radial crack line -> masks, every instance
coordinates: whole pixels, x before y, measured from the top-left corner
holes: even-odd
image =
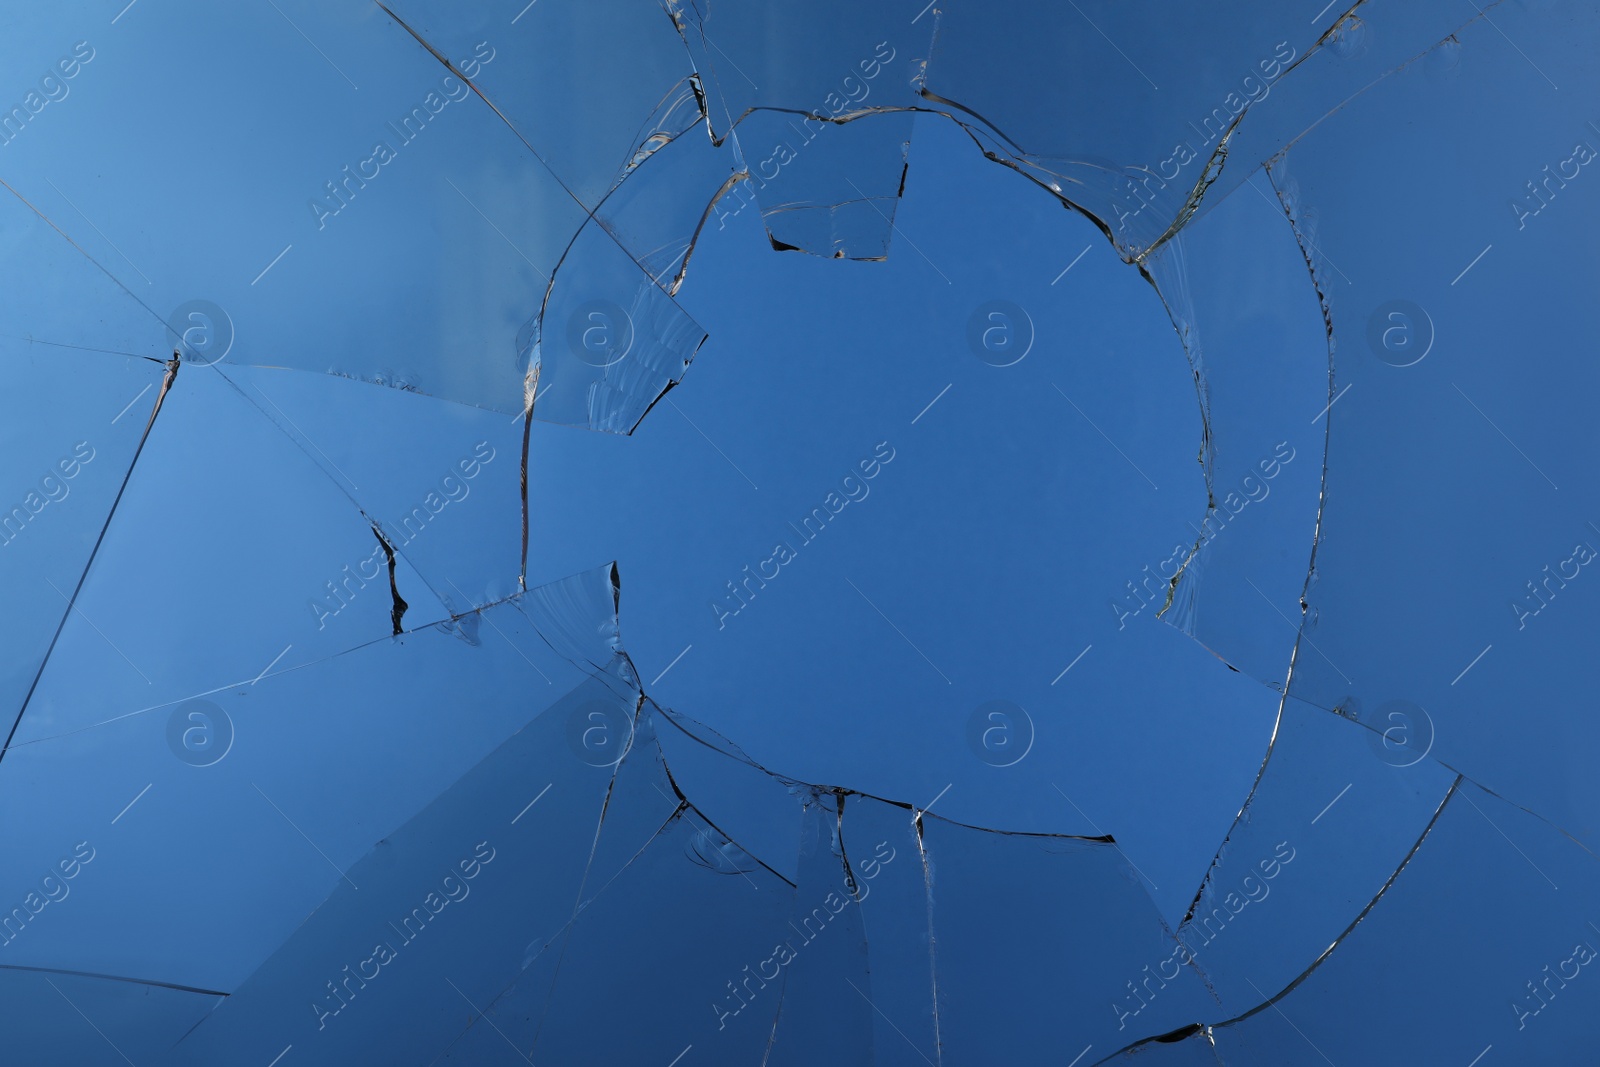
[[[163,382],[123,478],[85,563],[55,631],[0,750],[0,761],[7,754],[25,713],[53,654],[104,540],[107,532],[167,395],[177,376],[180,363],[176,353],[167,363]]]
[[[232,994],[223,991],[155,980],[85,971],[39,966],[15,964],[0,964],[0,970],[9,970],[76,977],[119,982],[218,997],[227,997]]]
[[[1339,947],[1349,934],[1361,923],[1393,885],[1412,860],[1445,811],[1449,803],[1459,792],[1465,777],[1458,773],[1432,816],[1402,860],[1375,894],[1350,923],[1302,973],[1266,1002],[1239,1016],[1215,1025],[1230,1026],[1242,1021],[1276,1004],[1296,988]]]
[[[112,716],[106,719],[29,740],[14,746],[7,742],[5,749],[59,739],[151,712],[173,707],[191,699],[211,696],[232,689],[254,684],[251,679],[240,679],[187,694],[181,697]],[[296,665],[277,673],[273,677],[314,667],[390,641],[392,636],[386,634]],[[403,633],[410,634],[428,630],[461,617],[447,612],[446,616],[417,624]],[[516,603],[526,592],[519,592],[463,614],[478,614],[503,604]]]
[[[922,817],[920,813],[913,818],[913,827],[924,877],[927,924],[927,936],[930,972],[932,1017],[934,1023],[935,1053],[938,1064],[942,1066],[942,1035],[939,1005],[939,986],[937,970],[937,939],[934,927],[934,902],[931,870],[924,839]]]
[[[649,272],[622,242],[604,219],[596,214],[596,210],[589,207],[554,169],[539,151],[527,140],[510,119],[483,91],[474,80],[468,77],[449,59],[380,0],[374,0],[375,4],[412,37],[439,62],[471,89],[494,113],[540,163],[551,177],[593,223],[599,226],[634,264],[648,276]]]
[[[1375,894],[1342,932],[1295,978],[1277,993],[1244,1013],[1219,1023],[1209,1024],[1210,1029],[1231,1026],[1242,1022],[1276,1005],[1301,984],[1339,947],[1346,938],[1367,916],[1407,867],[1426,839],[1465,780],[1465,776],[1458,773],[1432,816],[1402,860]],[[1125,1046],[1098,1062],[1109,1063],[1134,1050],[1161,1040],[1164,1034],[1145,1038]]]
[[[30,210],[49,226],[141,307],[165,327],[166,321],[110,271],[91,255],[57,224],[1,177],[0,185],[10,192]]]

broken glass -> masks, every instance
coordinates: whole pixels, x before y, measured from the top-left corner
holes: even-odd
[[[1595,0],[1270,5],[1157,11],[1108,0],[729,6],[698,0],[483,4],[277,0],[246,9],[122,0],[21,12],[0,48],[0,276],[6,281],[0,579],[7,594],[6,741],[0,749],[0,955],[10,1060],[73,1063],[759,1064],[1584,1062],[1594,1005],[1598,734],[1585,713],[1589,566],[1600,546],[1585,405],[1595,388],[1580,321],[1592,277]]]

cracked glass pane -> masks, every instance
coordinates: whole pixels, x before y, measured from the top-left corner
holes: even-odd
[[[704,0],[276,1],[233,8],[180,0],[81,0],[17,14],[0,48],[0,361],[0,588],[6,595],[0,802],[0,980],[9,999],[5,1061],[85,1064],[981,1064],[1586,1063],[1600,949],[1600,731],[1587,711],[1591,564],[1600,550],[1585,314],[1595,261],[1599,0],[1260,4],[1162,12],[1115,0],[721,5]]]

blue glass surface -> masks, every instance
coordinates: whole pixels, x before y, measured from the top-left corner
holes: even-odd
[[[0,592],[0,726],[0,1062],[87,1064],[999,1064],[1590,1063],[1600,949],[1600,730],[1592,713],[1600,483],[1590,318],[1597,275],[1600,3],[1592,0],[1155,5],[1118,0],[716,4],[703,0],[79,1],[14,9],[0,50]]]

